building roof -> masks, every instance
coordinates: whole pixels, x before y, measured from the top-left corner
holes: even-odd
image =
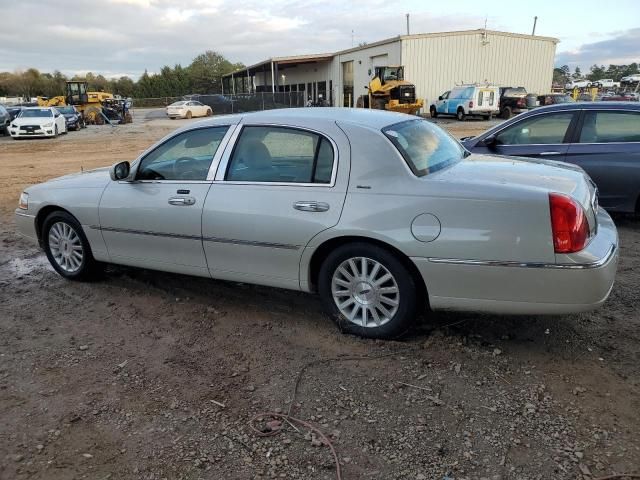
[[[451,36],[474,35],[482,34],[498,36],[503,36],[521,38],[526,38],[539,41],[549,41],[556,44],[560,42],[559,38],[524,34],[482,29],[426,33],[407,35],[400,35],[393,37],[331,53],[301,55],[293,56],[273,57],[224,75],[226,77],[238,73],[243,73],[274,62],[280,64],[310,63],[314,62],[327,61],[338,55],[354,52],[372,47],[379,46],[403,40],[408,40]]]

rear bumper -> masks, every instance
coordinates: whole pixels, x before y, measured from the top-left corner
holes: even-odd
[[[598,214],[599,230],[586,249],[578,254],[557,256],[555,264],[424,258],[412,258],[423,277],[429,294],[430,307],[435,310],[457,310],[509,314],[561,314],[592,310],[605,302],[613,287],[618,259],[618,238],[615,226],[606,212],[601,208]]]

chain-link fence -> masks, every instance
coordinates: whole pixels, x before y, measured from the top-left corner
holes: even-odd
[[[177,101],[190,100],[198,101],[209,106],[213,109],[214,114],[220,114],[239,113],[284,108],[302,107],[306,105],[305,92],[259,92],[251,94],[226,95],[216,94],[197,94],[178,97],[138,98],[133,99],[133,106],[137,108],[145,108],[164,107]]]

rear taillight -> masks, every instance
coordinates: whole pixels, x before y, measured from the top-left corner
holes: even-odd
[[[474,106],[474,105],[473,101],[470,101],[469,104],[469,108],[473,108]]]
[[[580,251],[585,247],[589,238],[589,225],[584,211],[579,203],[567,196],[556,193],[550,193],[549,198],[552,232],[555,253],[571,253]]]

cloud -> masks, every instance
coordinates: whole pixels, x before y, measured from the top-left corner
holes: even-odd
[[[275,56],[331,52],[352,47],[352,43],[371,42],[405,33],[405,13],[386,0],[272,0],[268,2],[259,0],[106,0],[99,5],[85,0],[59,0],[52,2],[37,0],[22,0],[3,10],[3,25],[0,31],[0,71],[34,67],[44,71],[60,70],[66,73],[85,71],[107,74],[124,72],[133,77],[139,76],[145,69],[155,73],[164,65],[188,65],[195,56],[209,49],[218,51],[232,61],[250,64]],[[484,16],[454,14],[441,16],[432,16],[421,2],[410,18],[413,33],[480,28],[484,23]],[[508,28],[490,17],[490,24],[496,28]]]
[[[584,44],[574,51],[569,51],[559,52],[556,56],[556,65],[568,65],[572,70],[577,66],[584,70],[589,68],[593,64],[603,65],[616,64],[627,64],[635,62],[640,63],[640,28],[635,28],[624,31],[612,32],[610,38],[596,42]]]

